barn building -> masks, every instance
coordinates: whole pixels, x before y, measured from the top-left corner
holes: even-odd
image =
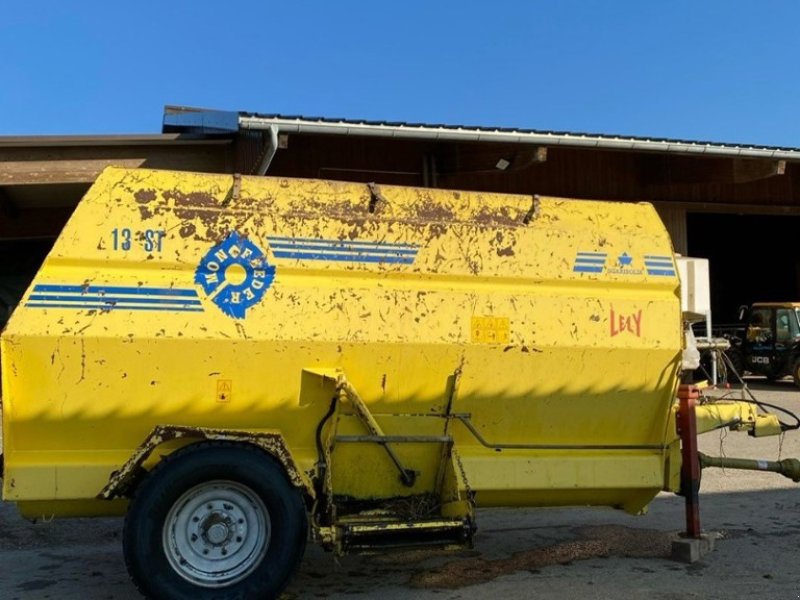
[[[101,170],[107,165],[325,179],[632,202],[645,200],[654,203],[671,234],[676,252],[710,258],[713,313],[717,322],[733,321],[738,306],[755,301],[800,300],[800,255],[793,236],[800,225],[800,148],[795,148],[522,129],[371,121],[219,111],[167,106],[160,135],[140,135],[0,137],[0,299],[6,312],[12,310],[70,213]]]

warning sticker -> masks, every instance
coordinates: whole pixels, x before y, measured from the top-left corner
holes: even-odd
[[[216,392],[216,398],[217,402],[228,402],[231,400],[232,392],[232,380],[226,379],[221,379],[217,381]]]
[[[510,322],[508,317],[478,316],[473,316],[471,322],[471,340],[473,343],[494,344],[508,344],[510,337]]]

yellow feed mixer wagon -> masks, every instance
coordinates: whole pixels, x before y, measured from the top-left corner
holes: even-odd
[[[668,234],[651,205],[331,182],[110,168],[104,171],[75,210],[2,335],[3,496],[28,517],[127,514],[123,539],[126,562],[137,587],[150,598],[273,598],[285,587],[309,539],[339,553],[430,544],[458,547],[470,544],[477,527],[475,507],[599,505],[639,514],[662,489],[687,495],[689,536],[697,537],[697,470],[715,460],[697,455],[695,433],[728,426],[763,436],[792,428],[748,402],[695,403],[697,389],[679,385],[685,341],[676,264]],[[797,461],[735,465],[774,470],[798,479]]]

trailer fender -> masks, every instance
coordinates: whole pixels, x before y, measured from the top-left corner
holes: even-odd
[[[260,430],[256,431],[206,428],[200,427],[165,425],[157,425],[136,449],[129,459],[119,470],[112,472],[106,485],[98,494],[96,498],[108,500],[118,497],[129,496],[136,484],[146,472],[144,464],[154,451],[164,444],[173,440],[182,439],[189,441],[224,441],[250,444],[260,448],[280,462],[292,484],[302,490],[308,498],[313,500],[315,492],[308,476],[299,469],[291,454],[281,433],[274,431]]]

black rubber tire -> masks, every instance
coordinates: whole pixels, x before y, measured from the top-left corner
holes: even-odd
[[[154,600],[240,600],[276,598],[288,583],[304,553],[308,530],[306,509],[300,491],[290,483],[281,465],[272,457],[255,447],[237,444],[208,442],[192,445],[177,451],[163,460],[139,486],[128,510],[123,531],[123,548],[126,565],[134,583],[142,594]],[[259,496],[269,514],[271,525],[270,540],[264,557],[252,573],[244,579],[229,586],[209,588],[190,583],[171,567],[164,550],[162,539],[164,523],[171,507],[187,491],[200,484],[216,480],[233,481],[248,488]]]
[[[741,352],[738,348],[733,347],[728,350],[725,353],[739,377],[743,377],[745,373],[745,363],[744,358]],[[731,372],[727,372],[726,381],[729,382],[733,381],[738,383],[737,375]],[[726,371],[730,371],[726,363]]]
[[[800,359],[797,359],[793,365],[792,370],[792,376],[794,383],[796,387],[800,388]]]

